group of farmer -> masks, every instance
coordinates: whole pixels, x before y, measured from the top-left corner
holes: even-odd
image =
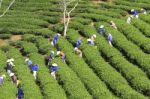
[[[80,47],[81,43],[81,39],[83,38],[78,38],[80,39],[77,39],[75,43],[76,43],[76,45],[74,49],[74,52],[80,57],[82,57],[82,52],[79,47]],[[133,9],[132,8],[131,13],[132,15],[128,17],[127,22],[129,25],[131,22],[131,18],[138,18],[138,11]],[[53,63],[51,67],[51,74],[55,79],[56,77],[56,72],[58,69],[58,65],[55,63]],[[52,38],[51,45],[53,45],[55,48],[56,46],[56,44],[58,40],[61,35],[62,34],[57,33],[59,34],[54,35],[53,40]],[[87,43],[90,45],[95,45],[95,43],[96,35],[94,34],[89,38],[87,39]],[[108,42],[111,47],[113,47],[112,43],[113,39],[113,37],[111,33],[109,33],[107,37]],[[104,33],[105,33],[104,25],[100,25],[100,27],[98,29],[98,33],[102,35]],[[56,55],[60,54],[62,58],[62,59],[65,63],[65,56],[64,52],[60,51],[59,52],[58,50]],[[53,60],[54,58],[54,51],[51,51],[50,55],[49,56],[49,61]],[[115,29],[117,29],[117,28],[116,24],[112,21],[110,21],[110,26]],[[143,8],[142,7],[141,11],[143,14],[147,14],[146,10]]]
[[[138,11],[134,9],[131,10],[131,14],[127,19],[127,23],[130,24],[133,18],[137,18],[138,19],[139,18]],[[141,13],[145,15],[147,14],[147,13],[146,9],[142,8],[141,9]]]
[[[13,67],[15,66],[14,63],[14,59],[12,58],[8,58],[6,62],[6,70],[11,79],[12,83],[16,84],[16,85],[18,89],[18,91],[16,95],[17,99],[22,99],[24,95],[23,90],[21,84],[21,83],[18,79],[16,75],[13,71]],[[7,75],[4,74],[0,75],[0,87],[4,82],[4,78],[5,80],[6,76]]]
[[[18,89],[17,95],[17,99],[22,99],[24,95],[23,90],[21,84],[16,75],[13,71],[13,67],[15,66],[14,63],[14,59],[12,58],[8,58],[6,62],[6,70],[12,81],[12,83],[16,84]],[[56,53],[56,55],[54,51],[51,51],[49,56],[48,57],[48,65],[47,63],[48,67],[50,65],[50,73],[53,78],[56,79],[56,73],[58,69],[58,64],[56,63],[52,63],[51,66],[49,63],[57,56],[61,58],[64,63],[66,62],[66,56],[64,52],[59,49]],[[33,64],[32,60],[28,58],[26,58],[25,61],[27,63],[28,67],[32,73],[35,80],[37,79],[37,72],[39,68],[38,64]],[[74,51],[78,56],[82,58],[82,51],[80,50],[80,46],[82,42],[81,43],[82,38],[80,38],[76,40],[75,45]],[[131,19],[133,18],[137,18],[139,17],[138,15],[138,11],[134,9],[131,10],[131,14],[127,19],[127,23],[129,24],[131,23]],[[61,35],[59,33],[55,35],[54,36],[52,40],[51,43],[52,46],[57,47],[56,44],[58,40]],[[92,45],[94,46],[95,44],[96,35],[94,34],[89,38],[87,40],[87,44]],[[104,25],[100,25],[100,27],[98,29],[98,33],[102,35],[105,33]],[[111,47],[113,46],[112,44],[113,38],[111,34],[109,33],[107,37],[108,42]],[[0,76],[0,84],[1,86],[4,82],[4,78],[5,80],[6,76],[7,75],[3,74],[1,75]],[[115,29],[117,29],[117,27],[113,21],[110,21],[110,26],[114,28]],[[141,10],[142,14],[147,14],[146,10],[143,7]]]

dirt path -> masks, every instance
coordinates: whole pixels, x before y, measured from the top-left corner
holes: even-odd
[[[0,46],[3,46],[8,45],[8,40],[6,40],[0,39]]]
[[[12,37],[8,40],[13,41],[17,41],[22,39],[22,36],[20,35],[15,35],[11,36]]]
[[[0,40],[0,46],[4,46],[9,45],[9,41],[15,42],[22,39],[22,36],[20,35],[14,35],[9,38],[11,39],[5,39],[7,40],[1,39]]]

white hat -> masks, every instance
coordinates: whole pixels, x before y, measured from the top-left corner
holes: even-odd
[[[60,51],[57,51],[57,55],[61,54],[60,53]]]
[[[57,66],[55,67],[59,66],[55,63],[53,63],[52,66]]]
[[[54,51],[51,51],[52,54],[54,54]]]
[[[14,58],[9,59],[12,61],[14,61]]]
[[[29,58],[27,58],[26,57],[25,62],[29,61]]]
[[[61,34],[57,33],[58,36],[61,36]]]
[[[110,36],[111,36],[110,32],[109,35]]]
[[[135,9],[131,9],[131,12],[135,11],[133,10]]]
[[[87,39],[87,41],[93,41],[91,39]]]
[[[75,47],[74,50],[77,50],[79,48]]]
[[[10,60],[9,58],[6,62],[8,63],[12,61]]]
[[[113,23],[112,19],[110,22]]]
[[[101,25],[100,28],[103,28],[104,26],[105,25]]]
[[[93,34],[93,37],[96,38],[96,34]]]
[[[15,73],[10,73],[9,77],[10,75],[10,77],[15,75],[13,74]]]
[[[2,77],[6,78],[6,75],[4,74],[3,73]]]

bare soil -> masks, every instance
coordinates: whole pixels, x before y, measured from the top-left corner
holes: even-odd
[[[13,41],[17,41],[22,39],[22,36],[20,35],[15,35],[11,36],[12,37],[8,40]]]
[[[8,45],[8,40],[6,40],[0,39],[0,46],[3,46]]]
[[[22,36],[20,35],[14,35],[9,38],[11,39],[5,39],[7,40],[1,39],[0,40],[0,46],[4,46],[9,45],[9,41],[11,41],[15,42],[22,39]]]

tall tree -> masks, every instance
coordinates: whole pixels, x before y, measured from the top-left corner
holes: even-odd
[[[69,24],[71,18],[70,17],[71,12],[74,11],[77,6],[79,2],[79,0],[58,0],[60,1],[60,5],[62,6],[60,6],[63,13],[63,17],[64,29],[63,34],[66,38],[67,32],[67,31]],[[72,6],[73,6],[73,7],[72,8]],[[71,7],[71,8],[70,9],[70,7]]]

